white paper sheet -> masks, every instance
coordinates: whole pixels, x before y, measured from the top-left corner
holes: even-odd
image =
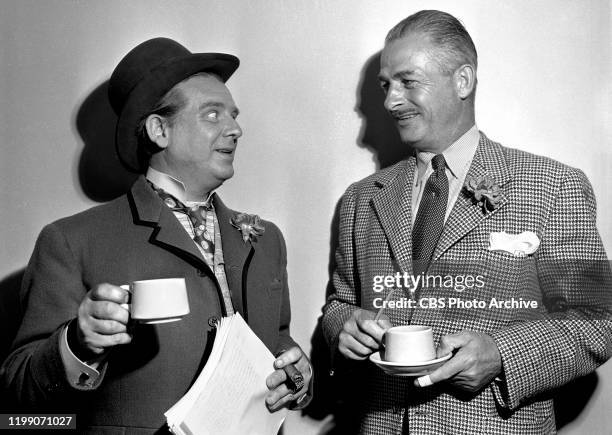
[[[165,414],[170,428],[176,435],[204,435],[233,434],[276,435],[287,413],[285,409],[272,413],[267,410],[264,399],[268,391],[265,382],[266,377],[272,373],[275,358],[249,327],[239,314],[221,320],[209,359],[191,389]]]

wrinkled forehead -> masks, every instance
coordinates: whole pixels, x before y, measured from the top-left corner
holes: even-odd
[[[175,86],[176,91],[180,92],[186,101],[188,106],[191,105],[199,106],[205,104],[213,104],[224,107],[232,111],[237,110],[232,94],[226,85],[218,76],[208,73],[198,73],[182,81]]]
[[[398,39],[387,42],[381,53],[380,76],[384,78],[390,78],[399,73],[410,71],[416,71],[424,69],[429,69],[435,61],[437,48],[426,35],[412,33]]]

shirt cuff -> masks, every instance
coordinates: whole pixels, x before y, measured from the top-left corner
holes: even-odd
[[[84,362],[75,356],[68,344],[68,325],[65,325],[60,335],[60,353],[65,370],[67,379],[70,385],[74,388],[80,390],[94,390],[99,384],[105,371],[106,364],[103,360],[103,356],[92,361]],[[98,369],[102,366],[101,370]]]

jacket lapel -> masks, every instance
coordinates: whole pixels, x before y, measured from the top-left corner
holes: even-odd
[[[169,208],[165,206],[159,197],[148,184],[145,178],[141,175],[134,184],[130,193],[130,200],[135,224],[151,227],[150,243],[157,245],[173,253],[201,270],[206,268],[214,276],[197,247]],[[243,284],[243,269],[254,247],[250,242],[244,243],[239,230],[233,227],[230,222],[233,212],[225,206],[215,193],[213,199],[222,241],[226,276],[235,309],[245,317],[242,294]]]
[[[225,263],[225,271],[228,284],[231,293],[234,309],[238,312],[247,320],[243,305],[243,271],[248,260],[254,253],[255,247],[253,243],[243,241],[240,231],[231,225],[230,220],[235,213],[225,206],[216,193],[213,200],[220,230],[223,247],[223,255]]]
[[[372,204],[389,243],[394,257],[401,272],[412,273],[412,244],[411,240],[412,224],[411,218],[412,214],[411,207],[412,193],[411,184],[415,172],[416,160],[413,156],[397,166],[395,171],[391,171],[375,181],[377,185],[382,188],[372,197]]]
[[[503,189],[502,189],[500,202],[495,209],[487,213],[462,189],[447,220],[433,255],[432,261],[436,260],[453,245],[482,222],[492,216],[508,202]],[[502,188],[511,179],[502,149],[500,145],[490,141],[482,132],[480,140],[473,160],[465,179],[487,175]]]
[[[169,208],[165,206],[159,197],[148,184],[145,178],[141,175],[134,184],[130,193],[130,200],[135,224],[151,227],[150,243],[162,247],[201,269],[207,266],[198,248]]]

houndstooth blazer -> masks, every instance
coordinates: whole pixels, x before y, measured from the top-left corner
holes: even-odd
[[[467,178],[488,175],[502,188],[501,201],[493,211],[487,211],[464,190],[460,194],[447,220],[427,275],[481,274],[486,285],[480,288],[421,288],[414,297],[416,301],[435,299],[446,301],[446,306],[386,309],[385,313],[394,325],[423,324],[432,326],[436,343],[444,335],[465,330],[483,331],[494,338],[502,357],[503,375],[479,392],[474,394],[459,393],[443,383],[424,389],[415,389],[412,378],[390,377],[369,361],[357,363],[366,374],[354,382],[360,383],[360,397],[356,398],[362,434],[397,434],[407,430],[416,434],[464,433],[543,434],[556,432],[551,390],[592,371],[610,357],[612,349],[609,267],[601,240],[596,228],[596,208],[592,189],[583,172],[547,158],[501,146],[482,134]],[[415,173],[416,159],[412,157],[349,186],[342,199],[339,238],[332,292],[323,310],[323,329],[329,343],[335,348],[341,328],[353,311],[359,307],[375,311],[375,298],[384,298],[388,293],[373,291],[374,277],[412,272],[411,243],[411,185]],[[540,248],[531,255],[523,256],[488,250],[490,234],[504,231],[513,235],[532,230],[540,240]],[[536,301],[537,309],[488,308],[483,309],[448,307],[448,300],[453,297],[465,300],[515,300]],[[399,291],[396,299],[410,295]]]

